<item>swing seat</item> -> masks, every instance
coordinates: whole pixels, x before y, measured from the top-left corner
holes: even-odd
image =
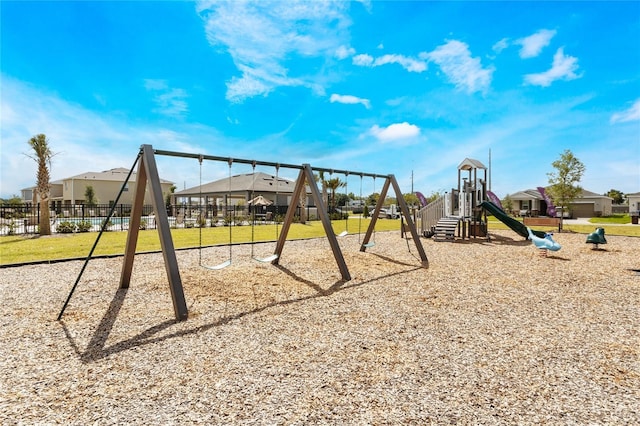
[[[212,270],[219,270],[227,267],[231,265],[231,261],[230,259],[220,264],[214,266],[210,266],[202,265],[204,268]]]
[[[267,263],[271,262],[277,259],[278,259],[279,256],[277,254],[273,254],[269,256],[264,258],[258,258],[254,257],[254,259],[260,262]]]
[[[346,230],[337,235],[337,237],[344,237],[344,236],[348,235],[348,231]]]
[[[375,242],[368,242],[370,243],[363,244],[363,248],[364,247],[368,248],[373,247],[375,246]]]

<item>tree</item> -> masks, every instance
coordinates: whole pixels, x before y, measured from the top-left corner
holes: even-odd
[[[27,156],[37,162],[38,166],[37,177],[36,192],[39,198],[40,214],[39,230],[41,235],[51,235],[49,204],[50,188],[50,174],[49,170],[51,165],[51,160],[54,154],[51,151],[48,140],[44,134],[38,134],[30,139],[28,143],[33,150],[35,155],[32,156],[27,154]]]
[[[14,194],[10,198],[6,200],[2,199],[2,204],[5,204],[13,207],[22,206],[23,202],[20,196]]]
[[[336,190],[346,185],[345,182],[341,181],[340,178],[336,177],[337,178],[332,178],[326,181],[326,188],[330,191],[331,199],[330,203],[332,208],[331,210],[335,209],[336,205]]]
[[[301,224],[306,224],[307,218],[307,212],[306,208],[307,200],[307,192],[306,188],[309,184],[308,180],[305,177],[305,184],[300,194],[299,198],[298,203],[300,207],[300,215],[299,219]]]
[[[324,171],[319,171],[318,174],[314,174],[314,179],[316,183],[321,183],[322,201],[326,207],[328,205],[326,181],[324,177]]]
[[[560,206],[561,212],[564,208],[568,208],[575,199],[581,196],[583,189],[578,185],[585,171],[585,167],[583,163],[575,157],[570,150],[565,150],[558,160],[554,161],[552,165],[557,171],[548,173],[547,174],[550,186],[548,190],[556,205]]]
[[[502,201],[502,204],[505,212],[509,213],[510,214],[513,210],[513,201],[510,195],[508,193]]]
[[[374,192],[367,197],[366,202],[369,205],[376,205],[379,197],[380,197],[380,194],[376,192]]]
[[[172,195],[175,191],[178,188],[174,185],[171,185],[168,192],[165,197],[165,207],[168,215],[170,216],[172,215],[171,211],[171,207]]]
[[[95,207],[97,203],[97,201],[94,188],[90,185],[87,185],[85,188],[84,198],[85,204],[89,207]]]
[[[613,199],[613,203],[616,204],[623,204],[625,200],[624,193],[620,191],[613,189],[611,189],[611,190],[604,194],[604,195],[609,197]]]
[[[410,206],[419,206],[420,204],[418,198],[415,194],[416,193],[405,193],[407,194],[403,194],[403,198],[404,198],[407,205]]]
[[[343,193],[337,193],[335,197],[336,198],[335,203],[338,206],[348,206],[351,200],[351,199],[347,194]]]

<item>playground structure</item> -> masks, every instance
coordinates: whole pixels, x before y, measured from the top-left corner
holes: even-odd
[[[361,253],[375,244],[375,225],[390,186],[395,192],[399,207],[417,250],[423,267],[428,267],[428,260],[406,203],[394,175],[383,175],[332,169],[314,168],[309,164],[297,165],[277,163],[159,150],[154,150],[151,145],[142,145],[132,167],[124,182],[109,214],[107,220],[112,216],[119,199],[127,186],[137,164],[137,176],[121,273],[119,289],[127,289],[130,285],[144,202],[145,189],[150,192],[168,281],[176,320],[180,321],[187,320],[188,312],[182,282],[160,183],[159,175],[155,159],[156,155],[197,159],[201,165],[203,160],[219,161],[227,163],[229,167],[236,163],[276,167],[276,171],[282,168],[295,169],[299,171],[291,198],[291,203],[287,209],[275,250],[271,256],[260,261],[279,264],[290,227],[294,220],[294,215],[302,194],[308,186],[318,209],[318,213],[343,281],[350,281],[351,277],[320,192],[316,184],[313,171],[318,171],[351,175],[384,179],[384,183],[370,222],[360,245]],[[105,221],[57,318],[60,320],[81,278],[106,227]],[[231,249],[232,243],[230,230],[229,246],[230,254],[229,259],[218,265],[210,267],[202,266],[213,271],[231,265]]]
[[[422,208],[417,215],[421,235],[432,237],[437,241],[453,241],[457,237],[464,239],[481,237],[488,238],[487,227],[487,211],[510,228],[524,238],[529,238],[529,228],[521,222],[511,217],[502,209],[498,197],[487,189],[487,169],[480,161],[466,157],[458,166],[458,182],[457,187]],[[540,238],[545,238],[545,232],[532,230],[533,235]]]
[[[483,202],[487,199],[487,169],[480,161],[466,157],[458,166],[458,178],[457,187],[421,209],[418,213],[422,235],[434,237],[436,241],[452,240],[457,236],[462,238],[481,237],[487,237],[487,228],[486,213],[482,207]]]

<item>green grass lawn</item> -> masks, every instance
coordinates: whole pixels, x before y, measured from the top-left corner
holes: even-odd
[[[98,233],[59,234],[43,237],[36,235],[4,236],[0,237],[0,264],[7,264],[65,259],[86,257],[96,240]],[[249,226],[235,226],[231,228],[231,241],[235,244],[276,240],[276,225],[256,225],[253,229]],[[93,255],[123,255],[127,232],[111,231],[103,233]],[[292,223],[287,240],[323,237],[325,233],[320,221],[312,221],[305,224]],[[172,229],[173,244],[177,249],[200,246],[200,228]],[[224,227],[202,228],[202,246],[229,244],[229,227]],[[338,234],[348,228],[349,233],[365,233],[371,219],[352,218],[347,221],[332,221],[334,233]],[[156,251],[161,249],[157,230],[144,230],[139,233],[137,252]],[[622,226],[605,226],[606,235],[619,235],[640,237],[640,225]],[[376,231],[400,231],[400,220],[379,219],[376,223]],[[572,232],[586,234],[593,232],[596,225],[565,225],[562,232]],[[488,225],[489,230],[510,229],[501,222],[490,216]],[[624,219],[616,217],[611,219],[615,224]],[[594,221],[601,223],[606,218],[595,218]],[[550,230],[543,227],[531,227],[540,230]]]
[[[90,233],[56,234],[50,236],[28,235],[4,236],[0,237],[0,264],[7,264],[87,257],[99,234],[91,231]],[[276,225],[258,225],[254,226],[231,226],[231,240],[233,244],[276,240]],[[123,254],[128,232],[110,231],[103,233],[93,255],[108,255]],[[293,223],[287,236],[287,240],[321,237],[325,235],[321,221],[311,221],[304,224]],[[200,228],[181,228],[171,230],[174,245],[176,249],[200,246]],[[230,227],[215,227],[213,228],[202,228],[202,246],[229,244],[230,238]],[[160,251],[160,243],[157,230],[145,230],[139,232],[136,252]],[[332,222],[334,231],[337,235],[347,228],[350,233],[366,232],[370,219],[351,218],[347,221],[343,220]],[[376,223],[376,231],[400,230],[400,220],[379,219]],[[282,227],[278,226],[277,232],[281,231]]]
[[[605,217],[601,217],[591,218],[589,221],[593,223],[602,224],[631,224],[631,218],[629,214],[616,214],[609,216]]]
[[[593,225],[579,224],[563,224],[563,232],[568,232],[588,234],[594,231],[596,227],[601,227],[605,228],[606,235],[632,236],[636,237],[640,237],[640,225],[622,226],[611,226],[607,227],[606,223],[617,225],[630,223],[630,220],[626,222],[615,222],[621,219],[614,219],[610,222],[604,222],[604,218],[594,218],[589,221],[594,223]],[[489,230],[496,229],[510,229],[504,224],[493,217],[489,215],[488,220],[488,224]],[[552,230],[548,227],[532,226],[531,229],[546,231]]]

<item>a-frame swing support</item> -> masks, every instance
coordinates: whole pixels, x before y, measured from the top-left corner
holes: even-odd
[[[409,229],[422,263],[422,267],[428,267],[428,259],[418,235],[416,227],[412,219],[407,205],[400,188],[393,174],[387,176],[374,210],[370,223],[366,232],[360,248],[360,252],[365,252],[375,228],[376,223],[378,219],[390,186],[394,186],[393,187],[399,207]]]
[[[346,281],[352,280],[335,234],[333,230],[327,210],[324,205],[320,192],[316,184],[312,169],[309,164],[303,164],[298,176],[291,200],[296,207],[301,196],[308,182],[316,206],[327,237],[343,280]],[[289,229],[294,220],[295,208],[289,208],[284,219],[280,236],[277,243],[274,255],[278,256],[272,262],[272,264],[277,264],[281,256]]]

